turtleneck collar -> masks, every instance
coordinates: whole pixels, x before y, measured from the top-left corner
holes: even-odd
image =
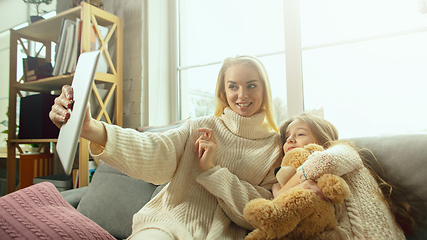
[[[264,120],[266,115],[264,110],[249,117],[243,117],[235,112],[230,108],[228,107],[224,109],[224,112],[221,117],[227,128],[233,133],[244,138],[251,139],[259,139],[269,137],[273,135],[278,134],[270,129],[268,125]]]

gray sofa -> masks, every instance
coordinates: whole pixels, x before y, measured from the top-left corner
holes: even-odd
[[[94,175],[92,181],[88,187],[61,192],[65,199],[75,207],[84,215],[90,218],[118,239],[122,239],[128,237],[131,233],[132,216],[154,196],[158,193],[163,186],[157,186],[140,180],[132,179],[119,171],[105,164],[101,163]],[[363,151],[369,159],[375,163],[376,159],[372,158],[370,152],[374,153],[381,167],[375,164],[374,169],[381,175],[387,178],[418,195],[427,207],[427,189],[424,185],[427,181],[427,175],[425,172],[427,165],[427,134],[413,134],[411,135],[406,135],[371,137],[348,139],[362,148],[368,148],[370,151]],[[427,239],[427,227],[419,225],[415,233],[407,237],[407,239]],[[179,122],[174,125],[157,128],[151,127],[136,129],[142,132],[147,131],[161,132],[174,127],[178,126],[183,122]],[[426,221],[426,216],[424,216],[422,221]],[[417,208],[416,211],[425,211]]]

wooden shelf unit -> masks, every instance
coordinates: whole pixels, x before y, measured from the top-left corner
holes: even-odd
[[[17,78],[17,45],[20,43],[26,55],[29,56],[29,52],[24,43],[23,39],[30,41],[42,43],[42,48],[36,53],[36,58],[44,47],[46,62],[51,62],[51,53],[55,50],[50,47],[52,42],[57,43],[63,18],[66,18],[74,21],[79,17],[82,22],[82,30],[80,50],[82,52],[90,51],[90,33],[92,25],[96,30],[95,32],[100,42],[100,46],[99,50],[106,56],[109,67],[109,73],[96,72],[95,77],[95,82],[93,85],[93,92],[99,104],[100,110],[98,115],[93,117],[99,120],[103,115],[107,122],[111,124],[112,116],[108,116],[106,107],[112,96],[115,96],[114,107],[114,124],[122,126],[123,122],[123,87],[122,83],[123,77],[123,24],[122,19],[114,15],[89,4],[83,1],[80,6],[62,12],[51,18],[43,20],[33,23],[26,27],[18,30],[10,29],[10,73],[9,96],[9,110],[7,152],[7,194],[16,190],[16,151],[20,144],[40,143],[45,146],[51,143],[55,143],[58,139],[18,139],[15,131],[17,118],[16,111],[18,97],[22,97],[22,91],[33,92],[45,92],[49,93],[55,90],[61,90],[62,86],[67,84],[71,85],[74,74],[64,75],[46,78],[30,82],[23,82],[23,78]],[[88,150],[88,141],[84,139],[80,139],[79,150],[79,187],[87,186],[89,181],[88,170],[89,151]],[[100,96],[96,84],[107,83],[109,87],[107,96],[104,101]],[[114,59],[109,55],[107,47],[111,38],[114,42]],[[108,27],[109,31],[106,37],[102,39],[98,26]]]

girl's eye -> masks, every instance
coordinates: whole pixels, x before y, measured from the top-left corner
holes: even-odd
[[[236,86],[232,85],[230,85],[229,88],[231,90],[236,90],[238,88]]]
[[[302,133],[298,134],[298,136],[305,136],[303,135],[305,134]]]

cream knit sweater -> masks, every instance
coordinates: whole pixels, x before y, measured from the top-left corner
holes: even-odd
[[[316,180],[322,175],[327,173],[339,175],[346,181],[349,186],[351,193],[342,205],[336,205],[336,213],[338,220],[338,225],[334,230],[322,233],[318,238],[331,240],[336,239],[373,239],[377,240],[384,239],[390,240],[405,239],[403,232],[399,226],[395,223],[391,213],[381,195],[377,194],[381,191],[377,183],[373,177],[365,167],[358,153],[351,147],[347,145],[341,144],[330,148],[322,152],[314,152],[308,159],[297,171],[300,181],[304,181],[306,176],[309,179]]]
[[[279,135],[275,132],[270,131],[264,120],[266,113],[262,112],[249,117],[242,117],[227,107],[221,117],[209,116],[190,120],[180,127],[164,133],[140,133],[132,129],[124,129],[116,126],[104,124],[107,131],[107,145],[103,148],[91,142],[90,147],[91,154],[132,177],[156,184],[170,183],[154,198],[141,209],[133,218],[133,234],[147,228],[158,228],[164,230],[177,239],[204,239],[243,239],[252,227],[243,217],[243,209],[250,200],[257,198],[272,198],[271,187],[277,181],[274,175],[274,168],[280,165],[280,144]],[[197,132],[197,128],[208,128],[213,129],[218,143],[215,159],[215,167],[205,172],[201,171],[198,155],[193,149],[197,139],[202,133]]]

